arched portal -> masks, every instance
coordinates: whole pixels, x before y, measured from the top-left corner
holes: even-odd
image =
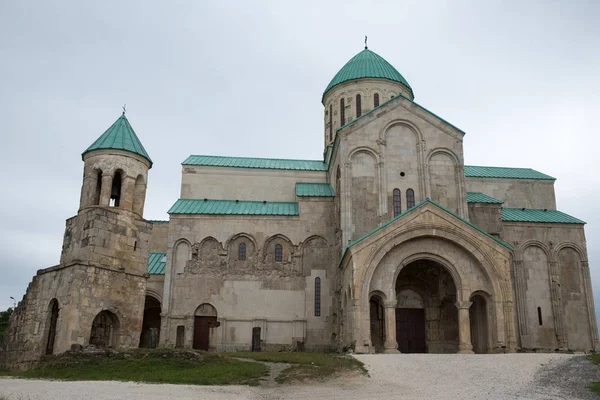
[[[57,299],[52,299],[49,305],[48,325],[47,340],[46,350],[45,355],[52,355],[54,351],[54,344],[56,336],[58,318],[59,314],[59,307]]]
[[[385,323],[383,303],[383,299],[378,295],[373,295],[370,300],[369,304],[370,308],[370,324],[371,342],[375,352],[379,353],[383,351],[385,339]]]
[[[425,259],[420,259],[409,263],[403,267],[398,276],[395,289],[397,298],[396,313],[396,340],[398,344],[398,350],[402,353],[456,353],[458,349],[458,312],[455,305],[457,298],[457,290],[454,280],[446,268],[436,261]]]
[[[161,315],[160,317],[161,309],[161,305],[158,300],[151,296],[146,296],[143,321],[139,347],[142,348],[157,348],[159,341],[160,335]]]
[[[217,319],[217,311],[211,304],[203,303],[196,309],[195,314],[194,326],[193,349],[208,350],[210,345],[210,329],[216,327]]]
[[[489,347],[488,310],[486,298],[481,294],[474,294],[471,298],[472,303],[469,310],[471,339],[474,353],[485,354],[489,352]]]
[[[119,327],[119,321],[116,315],[108,310],[103,310],[94,319],[91,330],[89,343],[96,346],[101,349],[105,348],[114,347],[117,345],[117,339]]]

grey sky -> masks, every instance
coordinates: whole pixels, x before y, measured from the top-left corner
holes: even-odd
[[[596,292],[600,292],[600,189],[597,118],[600,108],[600,1],[381,1],[280,1],[262,2],[230,1],[4,1],[0,1],[0,133],[3,143],[0,170],[4,194],[0,199],[0,310],[12,305],[9,295],[20,300],[35,271],[59,263],[65,220],[77,213],[82,173],[81,152],[117,119],[125,102],[130,121],[155,164],[150,173],[145,215],[146,219],[167,219],[166,211],[179,195],[181,162],[190,154],[319,159],[323,153],[322,91],[345,62],[362,49],[364,34],[369,35],[369,47],[392,63],[412,85],[416,101],[467,132],[464,142],[465,164],[530,167],[556,177],[558,209],[585,220],[590,264]]]

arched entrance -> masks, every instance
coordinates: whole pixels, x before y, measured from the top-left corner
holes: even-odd
[[[156,348],[159,342],[161,318],[160,314],[161,312],[161,304],[156,298],[147,295],[145,301],[144,315],[139,347],[142,348]]]
[[[472,295],[470,299],[472,303],[469,309],[470,325],[471,339],[474,353],[485,354],[489,352],[489,336],[488,309],[486,296],[482,294],[477,293]]]
[[[213,306],[207,303],[203,303],[196,309],[195,314],[194,327],[193,348],[200,350],[209,350],[210,330],[216,325],[217,319],[217,311]]]
[[[457,300],[457,289],[453,278],[446,268],[438,262],[426,259],[419,259],[408,264],[402,268],[396,281],[395,292],[397,297],[396,314],[396,338],[398,345],[398,350],[402,353],[457,353],[459,341],[458,326],[458,312],[455,304]]]
[[[59,314],[59,307],[57,299],[52,299],[49,305],[48,327],[47,338],[46,355],[52,355],[54,351],[54,344],[56,336],[58,318]]]
[[[89,343],[96,346],[101,349],[105,348],[114,347],[117,345],[117,340],[119,325],[118,317],[113,313],[107,310],[103,310],[95,318],[92,325]]]
[[[384,348],[385,336],[385,323],[383,301],[382,297],[379,295],[373,295],[370,300],[369,304],[370,308],[370,323],[371,343],[376,353],[382,352]]]

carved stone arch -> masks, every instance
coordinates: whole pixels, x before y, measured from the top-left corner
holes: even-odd
[[[262,251],[262,259],[267,269],[283,269],[284,264],[295,263],[296,248],[288,237],[282,234],[275,234],[266,239]],[[276,248],[278,244],[282,247],[282,261],[276,261]],[[298,268],[293,264],[292,270],[296,271]]]
[[[362,152],[367,153],[374,157],[376,165],[378,165],[380,161],[380,159],[378,151],[373,148],[366,146],[361,146],[354,148],[349,154],[347,159],[351,164],[352,157],[357,154]]]
[[[548,262],[556,260],[555,259],[554,255],[547,245],[539,240],[532,239],[524,242],[520,244],[517,250],[515,258],[520,261],[524,260],[523,259],[523,254],[526,249],[532,246],[537,247],[544,251],[546,255]]]
[[[225,250],[227,252],[228,260],[230,267],[238,267],[246,269],[253,266],[256,259],[256,256],[259,249],[252,235],[245,233],[239,233],[232,236],[226,241]]]
[[[372,290],[369,294],[369,299],[373,298],[374,297],[379,297],[381,301],[387,301],[387,297],[385,293],[383,291],[379,290]]]
[[[580,258],[580,262],[588,261],[587,260],[586,254],[581,247],[576,244],[572,242],[564,242],[554,247],[554,250],[555,260],[558,260],[558,255],[560,251],[566,248],[570,248],[574,250],[578,253]]]
[[[224,249],[228,251],[230,250],[229,248],[232,241],[234,241],[239,238],[245,238],[249,240],[253,245],[256,250],[259,248],[256,241],[252,235],[247,233],[241,232],[231,236],[231,237],[226,240],[224,247]]]
[[[184,273],[187,262],[192,259],[192,245],[189,240],[184,238],[179,238],[174,244],[172,252],[171,263],[174,273]]]
[[[416,125],[409,121],[404,119],[396,119],[387,123],[381,130],[379,134],[379,140],[386,140],[386,135],[389,130],[394,127],[400,125],[409,128],[415,135],[418,143],[424,142],[423,136],[420,130]]]
[[[299,244],[298,249],[301,256],[302,268],[302,272],[303,276],[309,276],[312,270],[330,270],[335,263],[333,259],[333,254],[329,249],[329,245],[326,239],[319,235],[312,235]]]
[[[438,147],[431,150],[428,154],[426,158],[426,163],[429,164],[432,157],[437,154],[442,153],[448,155],[454,162],[456,167],[457,166],[461,165],[460,159],[458,157],[453,151],[447,148]]]
[[[160,303],[162,307],[163,301],[163,297],[161,293],[155,290],[150,288],[146,288],[146,296],[152,297]]]
[[[223,252],[226,248],[227,247],[224,247],[222,243],[217,240],[214,236],[208,236],[204,238],[201,241],[195,245],[199,248],[206,244],[208,242],[216,242],[216,243],[218,246],[219,252]]]

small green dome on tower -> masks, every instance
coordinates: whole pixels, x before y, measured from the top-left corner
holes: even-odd
[[[374,52],[366,48],[356,55],[345,64],[333,78],[323,93],[323,97],[334,87],[345,82],[362,78],[376,78],[385,79],[401,83],[407,87],[412,93],[412,88],[403,76],[389,63],[383,58]]]
[[[138,155],[146,159],[150,162],[150,168],[152,165],[152,161],[133,129],[124,113],[93,143],[82,153],[82,157],[87,153],[95,150],[112,149],[127,151]]]

